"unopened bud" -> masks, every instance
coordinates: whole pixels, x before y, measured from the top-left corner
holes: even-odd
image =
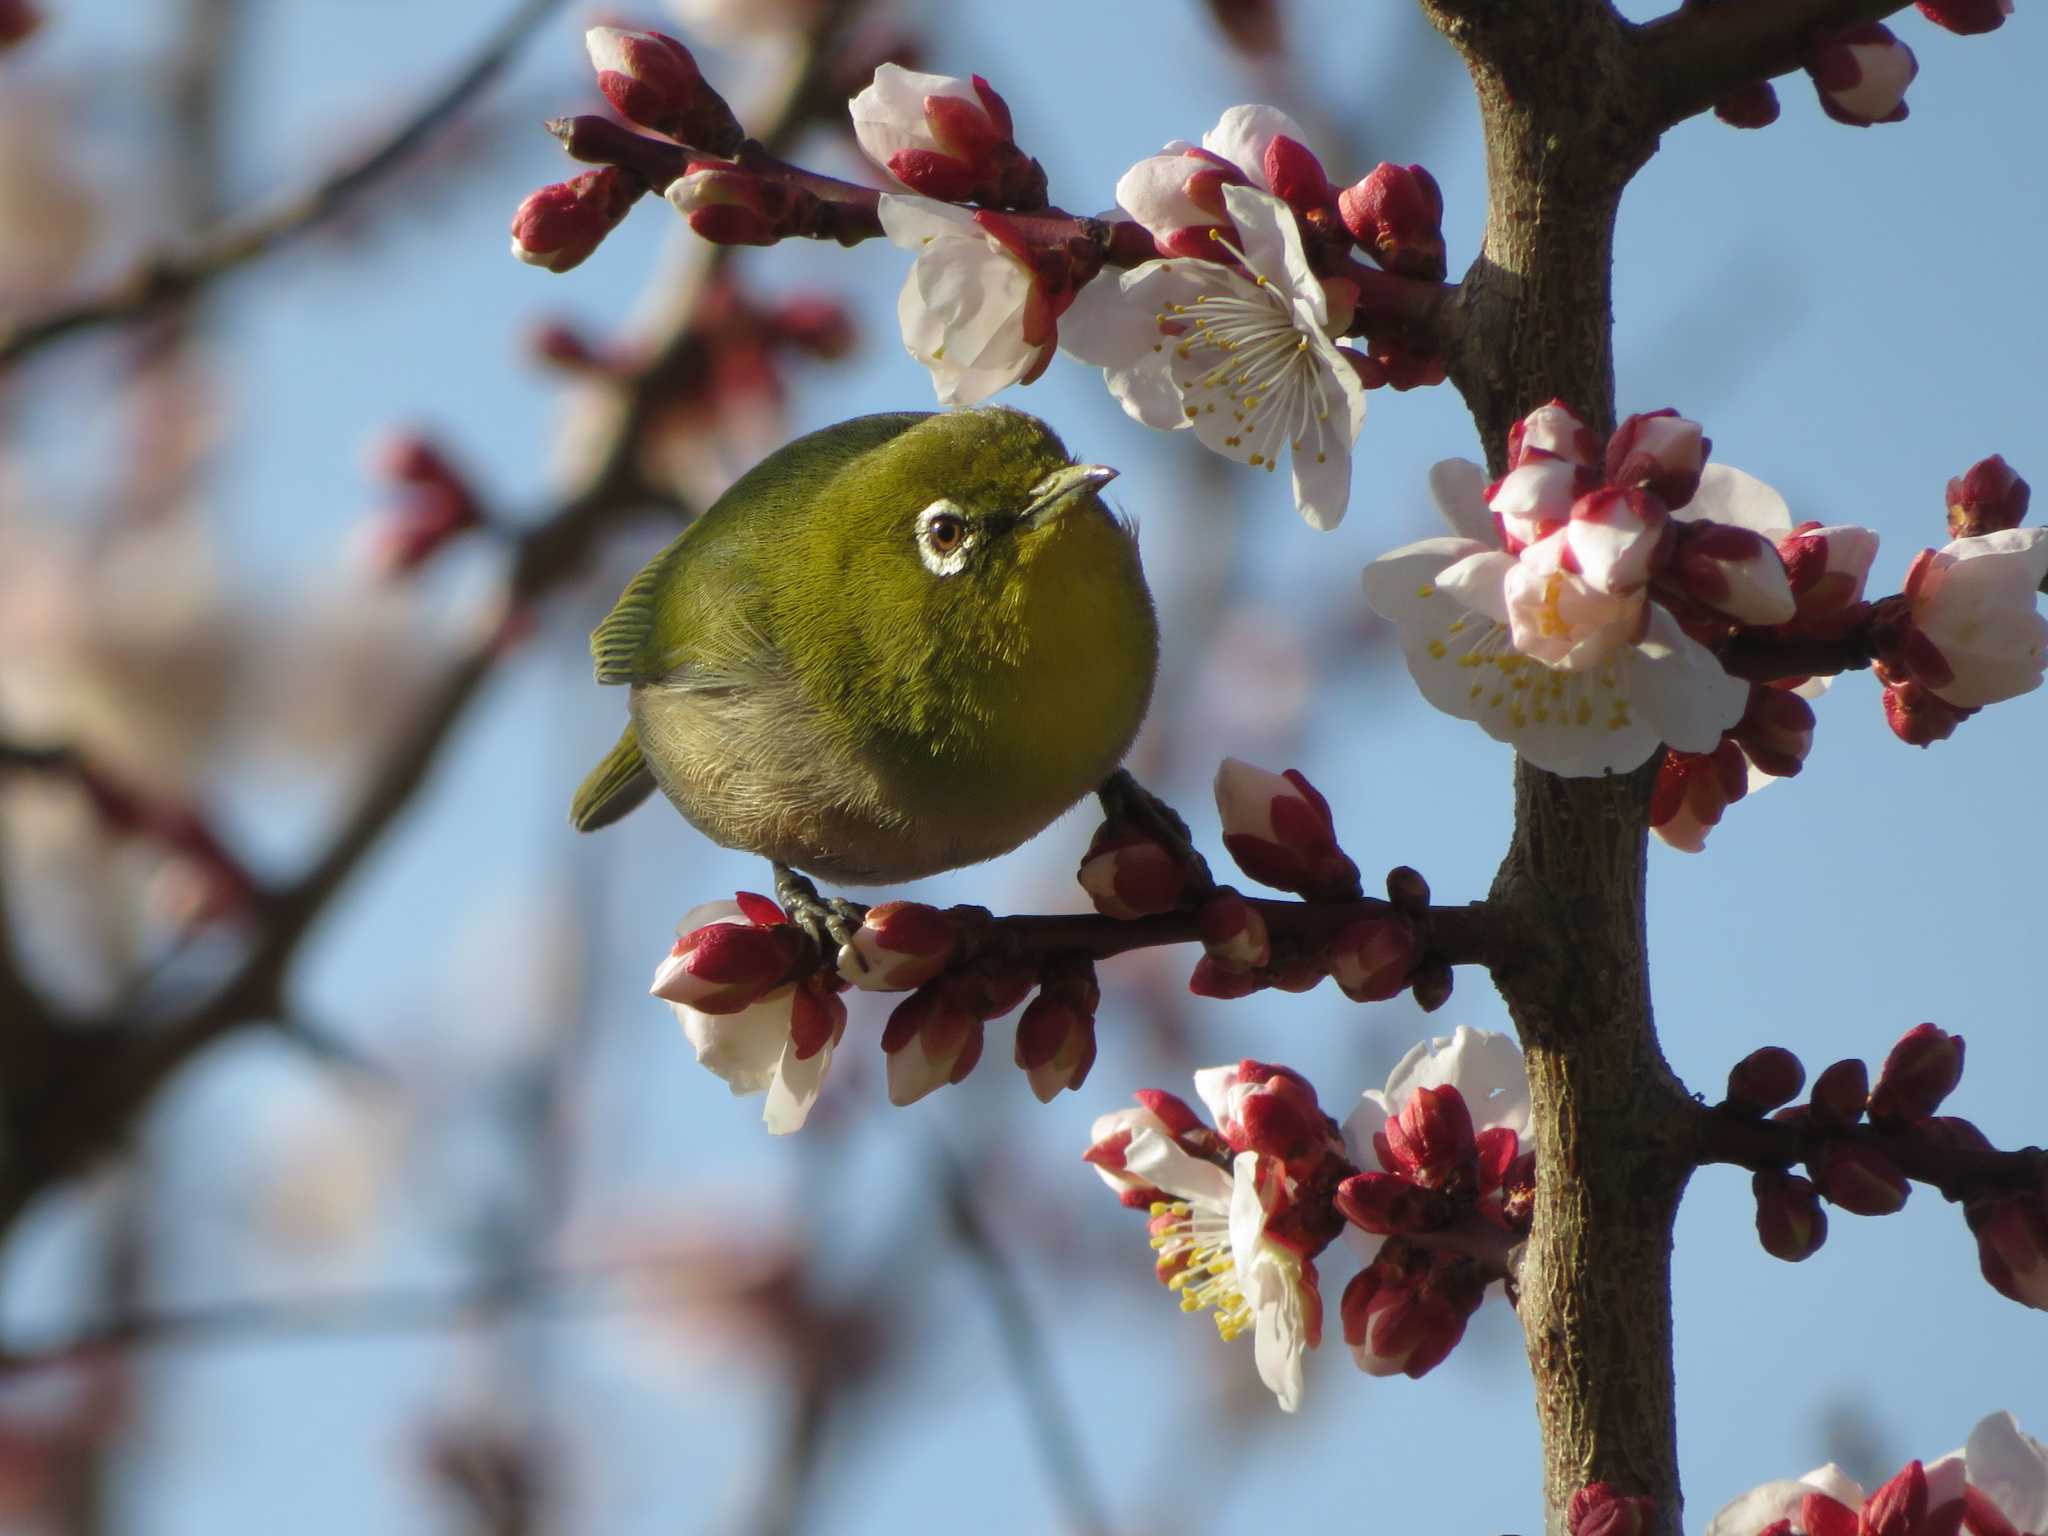
[[[1727,734],[1759,770],[1779,779],[1798,775],[1810,751],[1816,720],[1809,701],[1789,689],[1753,682],[1744,715]]]
[[[965,1002],[949,977],[928,984],[912,993],[892,1011],[880,1042],[887,1058],[888,1095],[892,1104],[906,1107],[939,1088],[965,1079],[980,1058],[985,1030],[982,1019]]]
[[[1917,62],[1911,50],[1881,23],[1872,22],[1852,29],[1814,47],[1804,67],[1814,81],[1822,109],[1834,120],[1853,126],[1902,121],[1909,115],[1904,94],[1917,73]]]
[[[1617,597],[1636,592],[1647,582],[1653,564],[1667,545],[1665,536],[1670,520],[1662,500],[1646,489],[1603,485],[1579,497],[1573,504],[1562,534],[1576,570],[1593,590]]]
[[[1780,540],[1777,546],[1796,605],[1796,623],[1812,625],[1835,619],[1862,600],[1867,575],[1878,547],[1878,534],[1856,525],[1823,525],[1807,521]]]
[[[1440,1191],[1431,1190],[1397,1174],[1372,1170],[1345,1179],[1338,1187],[1334,1205],[1346,1220],[1366,1232],[1378,1235],[1406,1235],[1436,1230],[1451,1220],[1456,1212],[1453,1202]]]
[[[986,208],[1037,209],[1046,206],[1046,177],[1041,167],[1015,146],[1010,111],[1000,95],[979,75],[967,79],[916,72],[886,62],[876,69],[872,82],[849,102],[856,139],[864,152],[909,189],[944,202],[974,202]]]
[[[1974,463],[1963,475],[1950,479],[1947,489],[1948,525],[1952,539],[1972,537],[2017,527],[2024,519],[2030,502],[2030,487],[1999,454]]]
[[[1267,925],[1259,912],[1234,890],[1222,888],[1204,903],[1198,914],[1202,942],[1208,957],[1226,970],[1249,971],[1262,968],[1270,962],[1272,951]]]
[[[1713,753],[1698,754],[1667,750],[1653,789],[1649,814],[1650,827],[1663,842],[1686,852],[1702,852],[1708,832],[1717,825],[1727,807],[1747,794],[1747,767],[1740,746],[1725,737]]]
[[[1960,1082],[1964,1065],[1964,1040],[1925,1022],[1905,1034],[1889,1052],[1869,1099],[1868,1112],[1873,1122],[1892,1124],[1910,1123],[1931,1116]]]
[[[1416,1379],[1441,1363],[1463,1336],[1467,1322],[1483,1298],[1487,1278],[1473,1261],[1460,1254],[1419,1250],[1403,1238],[1393,1237],[1384,1242],[1374,1260],[1346,1286],[1340,1305],[1344,1336],[1360,1369],[1376,1376],[1403,1374]]]
[[[1390,1000],[1410,984],[1419,956],[1419,945],[1409,920],[1391,915],[1385,918],[1365,919],[1349,924],[1324,946],[1320,956],[1322,966],[1351,1000],[1358,1002]]]
[[[1204,954],[1197,961],[1190,975],[1189,990],[1192,995],[1222,1000],[1230,1000],[1247,996],[1272,984],[1257,971],[1233,968],[1220,962],[1212,955]],[[1319,971],[1315,980],[1320,981],[1322,975]]]
[[[581,264],[624,218],[633,204],[646,190],[645,182],[631,173],[609,165],[536,190],[521,205],[511,222],[511,252],[518,260],[559,274]]]
[[[1643,1536],[1651,1527],[1656,1509],[1656,1502],[1648,1497],[1624,1495],[1611,1485],[1603,1482],[1588,1485],[1575,1491],[1568,1504],[1567,1529],[1569,1536]]]
[[[1015,1030],[1014,1063],[1025,1071],[1035,1097],[1047,1104],[1063,1089],[1079,1089],[1096,1059],[1096,1030],[1092,1005],[1084,1008],[1085,997],[1070,989],[1048,988],[1042,990],[1024,1010]]]
[[[1647,489],[1673,511],[1688,504],[1696,493],[1710,446],[1699,425],[1669,408],[1655,412],[1632,415],[1621,423],[1607,444],[1605,458],[1605,478],[1614,487]]]
[[[660,33],[599,26],[586,32],[586,45],[597,74],[599,88],[614,109],[631,122],[663,134],[687,146],[721,156],[733,155],[745,138],[745,132],[723,98],[706,83],[691,54],[679,41]]]
[[[2013,0],[1918,0],[1918,9],[1927,19],[1955,33],[1968,35],[1979,34],[1997,29],[2014,10]]]
[[[1819,1125],[1833,1127],[1852,1125],[1862,1117],[1868,1105],[1868,1073],[1866,1064],[1859,1059],[1850,1058],[1837,1061],[1826,1068],[1816,1078],[1810,1098],[1813,1121]]]
[[[959,949],[959,923],[948,913],[918,902],[894,901],[871,908],[847,944],[841,947],[836,961],[838,973],[854,987],[872,991],[902,991],[917,988],[941,974]]]
[[[1318,900],[1350,900],[1359,896],[1358,868],[1337,845],[1331,813],[1326,799],[1295,769],[1276,775],[1235,759],[1224,759],[1216,776],[1214,787],[1226,848],[1246,874],[1264,883]]]
[[[1959,724],[1977,710],[1952,705],[1922,685],[1908,680],[1895,682],[1887,681],[1882,691],[1882,703],[1887,723],[1897,737],[1906,744],[1925,747],[1952,735]]]
[[[724,161],[692,161],[687,171],[669,184],[664,196],[700,237],[716,244],[766,246],[784,237],[788,199],[783,189]]]
[[[1728,1108],[1758,1117],[1793,1100],[1805,1082],[1804,1066],[1791,1051],[1779,1046],[1767,1046],[1750,1053],[1732,1068],[1728,1078],[1725,1101]]]
[[[1504,548],[1515,555],[1565,526],[1578,500],[1589,488],[1592,471],[1537,450],[1530,450],[1527,458],[1487,490],[1487,507],[1494,515]]]
[[[1889,1156],[1872,1147],[1841,1140],[1829,1140],[1807,1166],[1816,1186],[1830,1202],[1857,1215],[1876,1216],[1891,1214],[1902,1208],[1910,1193],[1910,1183]]]
[[[1510,427],[1508,441],[1508,465],[1511,471],[1528,463],[1553,459],[1586,469],[1601,466],[1605,452],[1600,439],[1562,399],[1555,398],[1527,414]]]
[[[762,927],[746,921],[719,921],[682,933],[656,971],[650,994],[712,1016],[738,1013],[790,978],[802,958],[803,940],[799,931],[785,922]]]
[[[1978,1242],[1981,1271],[1988,1283],[2005,1296],[2035,1309],[2048,1310],[2048,1199],[2039,1194],[2021,1193],[1972,1201],[1965,1208],[1966,1219]]]
[[[1796,614],[1796,605],[1782,560],[1772,542],[1748,528],[1702,520],[1677,525],[1678,540],[1667,578],[1693,601],[1744,624],[1771,625],[1789,622]]]
[[[1780,104],[1774,88],[1766,80],[1745,87],[1716,103],[1713,110],[1717,118],[1730,126],[1742,129],[1760,129],[1774,123],[1780,115]]]
[[[1454,989],[1454,974],[1451,966],[1441,961],[1424,961],[1411,974],[1409,986],[1412,996],[1418,1007],[1426,1013],[1436,1011],[1449,1001]]]
[[[1263,168],[1270,192],[1298,212],[1307,215],[1331,209],[1336,196],[1318,157],[1304,145],[1284,134],[1277,134],[1269,142],[1264,158]]]
[[[1441,224],[1443,209],[1442,194],[1433,176],[1420,165],[1402,167],[1383,162],[1359,182],[1337,194],[1341,220],[1354,239],[1385,270],[1433,282],[1443,281],[1447,271],[1447,258]]]
[[[1389,1119],[1382,1133],[1386,1144],[1380,1153],[1383,1165],[1430,1189],[1476,1188],[1478,1149],[1470,1112],[1460,1092],[1454,1085],[1416,1088],[1398,1114]],[[1381,1150],[1377,1136],[1374,1148]]]
[[[1827,1235],[1827,1219],[1814,1184],[1803,1177],[1771,1169],[1755,1173],[1752,1186],[1757,1204],[1756,1227],[1761,1245],[1769,1255],[1787,1262],[1801,1262],[1822,1247]]]
[[[1077,879],[1101,914],[1125,921],[1178,909],[1187,897],[1187,871],[1172,851],[1144,832],[1127,824],[1106,822],[1099,826],[1077,871]]]
[[[1387,871],[1386,888],[1389,902],[1399,911],[1408,916],[1419,917],[1427,914],[1431,900],[1431,892],[1427,881],[1419,872],[1408,866],[1399,866]]]

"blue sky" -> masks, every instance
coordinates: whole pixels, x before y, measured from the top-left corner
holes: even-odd
[[[874,1069],[835,1084],[842,1124],[821,1152],[774,1141],[695,1064],[644,980],[684,909],[764,877],[655,806],[600,840],[576,841],[562,816],[569,788],[614,735],[622,701],[589,684],[581,637],[661,534],[651,527],[550,604],[526,657],[495,683],[422,799],[323,926],[299,978],[310,1011],[372,1047],[433,1059],[486,1055],[546,984],[521,934],[581,929],[589,1030],[574,1178],[578,1219],[653,1207],[751,1230],[807,1212],[825,1272],[855,1283],[929,1201],[931,1140],[968,1147],[995,1125],[1013,1181],[986,1189],[985,1210],[1013,1244],[1120,1529],[1270,1518],[1428,1530],[1525,1530],[1537,1523],[1538,1452],[1518,1338],[1496,1300],[1450,1363],[1419,1384],[1362,1378],[1334,1337],[1310,1368],[1308,1412],[1289,1422],[1256,1401],[1223,1451],[1196,1433],[1252,1361],[1143,1286],[1144,1240],[1076,1162],[1090,1119],[1142,1085],[1184,1089],[1188,1069],[1249,1053],[1298,1065],[1341,1107],[1425,1032],[1507,1023],[1478,974],[1426,1025],[1406,1003],[1359,1011],[1322,992],[1186,1008],[1187,1051],[1163,1057],[1137,1027],[1131,976],[1107,967],[1102,1057],[1084,1091],[1039,1111],[1008,1072],[1005,1025],[971,1085],[890,1112]],[[1823,119],[1802,77],[1781,82],[1781,123],[1747,135],[1701,120],[1676,128],[1624,200],[1615,285],[1620,410],[1674,406],[1705,423],[1717,457],[1776,484],[1800,518],[1868,523],[1884,537],[1871,587],[1892,591],[1917,548],[1942,542],[1945,480],[1994,449],[2044,484],[2043,404],[2038,13],[2028,4],[1992,39],[1959,39],[1904,17],[1922,66],[1908,123],[1858,132]],[[1761,1043],[1787,1044],[1815,1071],[1931,1019],[1969,1039],[1969,1073],[1950,1106],[2007,1146],[2042,1141],[2048,1042],[2035,981],[2045,696],[1993,708],[1924,753],[1892,740],[1868,677],[1846,677],[1824,701],[1806,774],[1734,809],[1700,858],[1651,847],[1651,951],[1665,1052],[1693,1089],[1716,1098],[1728,1064]],[[1206,777],[1224,754],[1302,768],[1331,797],[1345,843],[1367,871],[1413,863],[1446,901],[1483,894],[1510,827],[1508,750],[1423,706],[1386,645],[1359,645],[1358,569],[1380,551],[1432,531],[1427,466],[1479,450],[1450,389],[1372,396],[1344,526],[1317,536],[1288,508],[1284,485],[1127,421],[1090,370],[1064,360],[1013,401],[1051,419],[1078,453],[1116,465],[1163,605],[1168,683],[1181,706],[1160,785],[1218,851]],[[576,26],[565,19],[529,46],[489,121],[507,140],[339,253],[318,243],[235,280],[210,346],[236,424],[216,463],[214,524],[243,591],[293,591],[328,574],[374,494],[359,469],[364,440],[392,421],[435,427],[508,508],[543,506],[559,389],[522,360],[520,336],[544,315],[615,325],[679,232],[662,207],[645,208],[583,269],[554,278],[504,256],[504,221],[526,190],[563,172],[537,118],[591,101]],[[507,1357],[459,1340],[269,1342],[162,1354],[125,1486],[124,1525],[140,1533],[440,1529],[406,1470],[408,1428],[453,1395],[478,1392],[544,1419],[569,1447],[570,1529],[623,1533],[711,1529],[746,1507],[775,1400],[744,1371],[696,1363],[650,1372],[646,1339],[614,1320],[541,1328]],[[1881,1222],[1836,1214],[1826,1249],[1795,1269],[1755,1246],[1746,1175],[1710,1168],[1695,1178],[1678,1228],[1677,1361],[1690,1529],[1740,1489],[1826,1460],[1825,1421],[1845,1409],[1870,1425],[1880,1471],[1957,1446],[1980,1414],[2009,1406],[2038,1434],[2048,1422],[2043,1322],[1983,1286],[1960,1214],[1927,1189]],[[1217,51],[1192,4],[1043,0],[1035,6],[925,6],[928,68],[991,76],[1064,205],[1099,209],[1128,163],[1246,99],[1295,110],[1339,181],[1386,159],[1427,163],[1444,188],[1453,274],[1474,254],[1485,197],[1476,116],[1456,61],[1408,6],[1298,5],[1290,65],[1255,73]],[[949,1525],[1004,1535],[1057,1527],[974,1274],[950,1262],[907,1286],[902,1324],[918,1346],[833,1443],[814,1529],[848,1535]],[[460,1275],[449,1211],[522,1175],[460,1101],[433,1110],[450,1146],[409,1172],[387,1232],[341,1257],[251,1259],[229,1192],[268,1154],[259,1115],[320,1097],[289,1057],[245,1042],[187,1077],[154,1127],[167,1201],[160,1284],[173,1302],[336,1279]],[[255,10],[231,180],[247,198],[292,182],[438,76],[502,10],[477,1],[301,0]],[[901,251],[775,249],[749,268],[765,291],[829,285],[858,311],[867,339],[854,363],[797,376],[791,432],[871,409],[927,406],[929,383],[892,334]],[[1307,647],[1318,669],[1303,719],[1273,724],[1201,671],[1218,610]],[[1079,901],[1066,877],[1090,827],[1077,813],[1001,864],[924,883],[917,895],[1029,909]],[[124,4],[73,6],[41,46],[52,65],[140,45]],[[57,1212],[12,1255],[15,1313],[41,1314],[71,1251]],[[321,800],[231,812],[263,856],[286,868],[319,830]],[[849,1054],[880,1026],[857,1010]]]

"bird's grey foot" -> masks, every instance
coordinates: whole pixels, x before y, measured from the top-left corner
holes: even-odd
[[[820,955],[828,964],[834,963],[841,949],[851,942],[852,936],[865,919],[867,910],[863,905],[840,898],[823,897],[808,878],[780,862],[773,862],[775,897],[793,924],[806,934],[818,948]]]
[[[1190,890],[1198,897],[1205,897],[1216,885],[1205,859],[1194,846],[1187,826],[1175,810],[1142,786],[1128,770],[1119,768],[1098,788],[1097,794],[1105,815],[1111,821],[1122,820],[1140,828],[1172,853],[1186,874]]]

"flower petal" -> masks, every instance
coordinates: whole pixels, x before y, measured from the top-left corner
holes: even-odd
[[[1486,498],[1487,478],[1481,466],[1468,460],[1453,458],[1437,462],[1428,473],[1429,488],[1437,509],[1457,535],[1492,546],[1497,544],[1498,536]]]
[[[1744,527],[1776,541],[1791,532],[1794,522],[1788,505],[1776,490],[1753,475],[1726,465],[1709,463],[1702,468],[1699,488],[1689,503],[1671,514],[1680,521],[1709,520]]]

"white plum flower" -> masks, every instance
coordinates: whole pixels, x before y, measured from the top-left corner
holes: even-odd
[[[701,1064],[727,1083],[734,1096],[767,1095],[762,1118],[771,1134],[788,1134],[801,1128],[819,1095],[846,1020],[845,1006],[834,992],[813,978],[778,986],[737,1011],[713,1014],[681,1002],[669,1001]],[[721,901],[694,908],[678,927],[683,935],[717,924],[748,924],[750,919],[737,902]],[[667,956],[655,979],[660,989],[672,967]]]
[[[2048,1447],[2021,1430],[2011,1412],[1998,1412],[1984,1418],[1972,1429],[1963,1452],[1969,1489],[1983,1497],[2019,1536],[2048,1536]]]
[[[1152,1204],[1151,1238],[1161,1279],[1180,1296],[1183,1311],[1210,1310],[1220,1336],[1228,1342],[1250,1328],[1259,1376],[1285,1412],[1297,1411],[1303,1393],[1303,1354],[1320,1343],[1322,1307],[1314,1262],[1268,1235],[1269,1220],[1285,1204],[1284,1175],[1278,1162],[1250,1150],[1237,1154],[1228,1168],[1189,1153],[1153,1110],[1121,1110],[1098,1118],[1093,1127],[1090,1160],[1113,1191],[1156,1191],[1169,1198]]]
[[[1365,592],[1373,609],[1396,625],[1408,668],[1425,698],[1442,711],[1477,723],[1537,767],[1568,776],[1596,775],[1636,768],[1663,744],[1688,752],[1711,752],[1744,711],[1749,686],[1725,672],[1713,654],[1686,635],[1668,611],[1640,591],[1626,596],[1599,593],[1582,577],[1562,568],[1549,535],[1512,556],[1501,548],[1479,465],[1448,459],[1431,470],[1431,493],[1456,536],[1424,540],[1381,556],[1364,573]]]
[[[1056,318],[1030,270],[1011,249],[962,208],[914,196],[882,194],[879,205],[881,224],[893,243],[918,254],[899,296],[898,315],[903,340],[910,354],[930,370],[939,403],[949,406],[975,405],[1012,384],[1037,378],[1051,358],[1056,339]]]
[[[1310,525],[1325,530],[1339,523],[1349,500],[1351,450],[1363,425],[1367,403],[1358,375],[1331,340],[1328,296],[1308,264],[1294,216],[1282,201],[1253,187],[1225,185],[1221,196],[1243,244],[1240,249],[1219,236],[1215,244],[1242,262],[1242,270],[1216,261],[1180,257],[1144,263],[1113,283],[1101,278],[1082,289],[1070,312],[1065,344],[1070,354],[1104,368],[1109,388],[1134,418],[1157,429],[1192,427],[1205,446],[1240,463],[1275,472],[1284,450],[1289,457],[1295,503]]]
[[[2048,656],[2048,623],[2037,610],[2036,597],[2048,569],[2048,527],[2010,529],[1952,541],[1940,550],[1923,551],[1908,572],[1904,589],[1914,631],[1902,658],[1916,680],[1951,706],[1970,709],[2018,696],[2038,688]]]

